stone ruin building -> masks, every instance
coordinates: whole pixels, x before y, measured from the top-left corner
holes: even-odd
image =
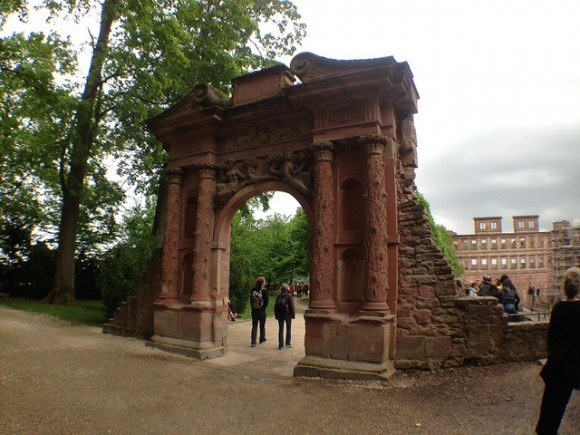
[[[424,207],[416,203],[417,140],[412,116],[417,113],[418,94],[409,65],[389,57],[366,60],[331,60],[307,52],[295,56],[289,66],[279,65],[233,79],[232,97],[228,99],[208,85],[196,85],[180,103],[148,121],[148,127],[169,152],[167,197],[163,248],[144,276],[136,296],[124,303],[103,331],[147,339],[149,345],[201,359],[219,357],[227,353],[228,327],[227,307],[230,247],[230,221],[243,202],[264,191],[282,191],[291,194],[304,208],[311,227],[311,299],[305,318],[305,357],[295,366],[295,375],[371,379],[388,378],[397,369],[433,369],[516,360],[531,360],[544,355],[546,323],[509,324],[494,298],[465,298],[455,284],[450,266],[434,242]]]

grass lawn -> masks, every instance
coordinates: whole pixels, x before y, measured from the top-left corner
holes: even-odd
[[[44,314],[75,323],[93,326],[102,326],[108,319],[106,318],[102,301],[97,301],[93,300],[89,301],[81,300],[76,301],[75,306],[64,306],[44,304],[39,301],[22,298],[9,298],[0,301],[0,305],[10,308],[25,311]]]

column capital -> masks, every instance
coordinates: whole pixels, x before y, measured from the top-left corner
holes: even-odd
[[[319,142],[315,142],[310,145],[310,149],[314,157],[315,161],[325,161],[332,162],[333,158],[333,152],[336,146],[332,142],[328,141],[321,141]]]
[[[388,143],[388,138],[384,136],[376,134],[372,134],[358,137],[358,143],[364,147],[364,151],[366,155],[370,155],[377,154],[381,155],[383,152],[385,147]]]
[[[182,168],[176,167],[178,168],[168,168],[164,171],[168,181],[168,183],[173,184],[177,184],[181,185],[183,181],[184,172]]]
[[[199,171],[200,177],[200,178],[213,179],[215,178],[215,174],[219,166],[213,163],[207,162],[201,162],[193,165],[193,167]]]

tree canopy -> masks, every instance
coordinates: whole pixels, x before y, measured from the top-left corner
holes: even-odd
[[[48,302],[71,303],[74,299],[74,258],[80,244],[92,249],[115,240],[116,216],[127,191],[154,195],[159,173],[166,157],[161,146],[142,125],[144,121],[177,101],[196,83],[209,83],[227,93],[232,77],[275,63],[277,56],[292,54],[304,36],[305,28],[293,2],[285,0],[101,0],[48,0],[42,1],[0,0],[0,30],[4,30],[9,17],[26,23],[38,8],[46,13],[48,26],[25,32],[13,31],[0,39],[0,125],[2,135],[0,145],[0,168],[3,178],[2,219],[19,215],[33,230],[33,234],[58,244],[54,285]],[[64,37],[61,31],[70,23],[89,23],[87,33]],[[111,166],[117,166],[117,176],[111,176]],[[81,61],[88,58],[88,66]]]

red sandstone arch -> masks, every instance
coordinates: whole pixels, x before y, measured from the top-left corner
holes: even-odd
[[[398,206],[401,196],[400,178],[405,169],[416,167],[412,114],[416,112],[417,95],[408,66],[390,57],[365,61],[334,61],[306,53],[295,57],[290,68],[281,65],[234,79],[232,101],[223,101],[208,85],[197,86],[179,104],[149,121],[149,128],[164,143],[169,153],[169,183],[163,251],[161,291],[154,305],[154,344],[204,359],[223,355],[227,331],[227,318],[224,302],[228,290],[230,223],[236,210],[249,198],[265,191],[284,191],[294,196],[308,214],[311,230],[311,278],[310,305],[306,315],[305,358],[296,366],[295,374],[319,376],[386,377],[392,373],[398,286],[399,239]],[[302,83],[294,85],[297,76]]]

